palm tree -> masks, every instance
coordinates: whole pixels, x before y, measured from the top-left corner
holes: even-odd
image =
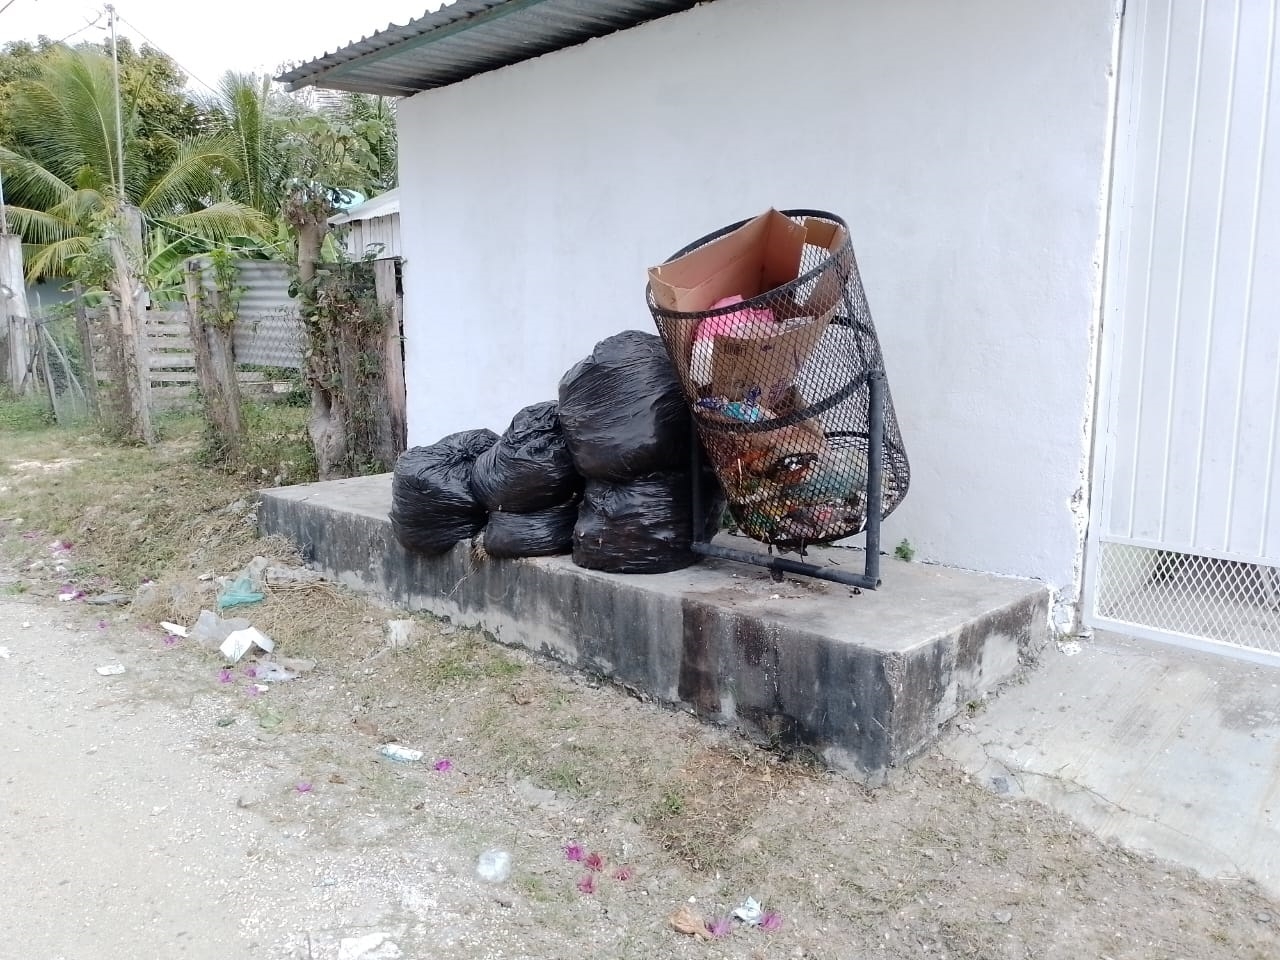
[[[78,259],[91,254],[107,226],[116,221],[121,202],[138,206],[148,227],[162,227],[169,236],[186,238],[195,253],[235,236],[260,234],[269,228],[267,220],[257,208],[227,195],[226,182],[240,177],[240,161],[225,138],[217,136],[192,139],[180,144],[172,161],[161,169],[149,169],[138,150],[130,150],[139,121],[135,111],[127,107],[122,117],[124,157],[120,158],[115,136],[116,108],[110,60],[92,50],[51,49],[37,77],[20,85],[14,92],[8,127],[14,142],[0,147],[10,220],[23,236],[29,276],[68,276]],[[123,163],[124,195],[118,184]]]

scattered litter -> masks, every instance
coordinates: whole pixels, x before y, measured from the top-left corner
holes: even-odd
[[[578,890],[585,895],[593,895],[596,891],[596,881],[594,873],[586,873],[576,884]]]
[[[387,620],[385,629],[389,645],[393,649],[404,649],[412,646],[415,638],[416,624],[412,619]]]
[[[1001,924],[1007,924],[1011,922],[1012,918],[1012,912],[1005,910],[1007,911],[997,911],[992,914],[992,917],[995,922]]]
[[[188,638],[189,634],[188,628],[172,622],[162,621],[159,626],[169,634],[181,638]]]
[[[125,667],[119,663],[114,663],[97,667],[96,672],[102,676],[113,676],[125,674]]]
[[[493,883],[501,883],[509,879],[511,871],[511,854],[501,849],[490,849],[481,854],[478,859],[476,870],[478,877],[482,880]]]
[[[1270,913],[1264,912],[1260,912],[1255,915],[1256,922],[1266,924],[1271,923],[1274,918]]]
[[[64,587],[59,593],[57,599],[61,602],[69,602],[79,600],[84,598],[84,592],[72,588]]]
[[[451,772],[454,768],[453,762],[447,758],[443,758],[438,760],[433,764],[433,768],[436,772],[445,773]]]
[[[262,684],[255,684],[246,689],[250,696],[256,696],[265,693],[269,691],[269,687]]]
[[[29,621],[23,621],[21,625],[24,628],[30,628],[33,624]]]
[[[707,932],[712,938],[719,939],[728,936],[732,929],[732,923],[730,917],[720,917],[706,921],[705,926]]]
[[[127,605],[132,601],[132,597],[128,595],[119,593],[109,593],[91,597],[85,597],[85,602],[91,605],[108,606],[112,605],[119,606]]]
[[[223,619],[211,611],[201,610],[195,625],[190,631],[190,637],[212,646],[220,645],[234,632],[248,628],[252,625],[249,620],[241,618]]]
[[[0,659],[9,659],[11,655],[9,648],[5,646],[0,646]]]
[[[759,925],[764,915],[764,911],[760,903],[752,897],[748,897],[742,904],[733,910],[733,916],[739,920],[751,926]]]
[[[585,856],[585,852],[583,847],[576,843],[570,843],[565,846],[565,852],[566,860],[573,862],[581,862]]]
[[[1077,655],[1082,652],[1082,646],[1079,641],[1075,640],[1057,641],[1057,649],[1064,655],[1069,657]]]
[[[217,605],[219,609],[227,609],[239,606],[255,604],[265,599],[265,594],[255,589],[253,582],[249,577],[242,575],[221,590],[217,598]]]
[[[668,922],[674,931],[680,934],[691,936],[701,940],[708,939],[706,928],[703,918],[687,905],[683,905],[668,917]]]
[[[337,960],[399,960],[403,955],[399,947],[392,941],[387,933],[377,932],[358,937],[344,938],[339,941]]]
[[[237,630],[228,635],[219,648],[222,654],[232,663],[237,662],[251,649],[255,646],[266,652],[272,652],[274,648],[274,642],[267,636],[255,628],[249,627],[244,629]]]
[[[281,664],[269,661],[263,661],[256,668],[256,677],[267,683],[289,681],[298,678],[299,674],[286,668]]]
[[[379,753],[386,758],[399,762],[411,763],[420,761],[424,756],[423,751],[404,747],[398,744],[389,743],[384,745],[379,749]]]
[[[211,582],[214,578],[214,574],[211,572],[207,572],[198,576],[197,580],[200,582]]]

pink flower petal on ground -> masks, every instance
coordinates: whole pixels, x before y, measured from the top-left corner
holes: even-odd
[[[453,770],[454,766],[453,762],[447,758],[443,758],[438,760],[434,763],[433,768],[436,772],[447,773]]]
[[[730,918],[726,917],[722,917],[706,921],[705,926],[708,933],[711,937],[717,939],[725,937],[731,932],[732,926]]]
[[[298,793],[303,794],[311,792],[313,785],[309,782],[299,782],[295,788]]]
[[[177,644],[180,638],[174,634],[166,634],[163,639],[164,646],[171,647]]]
[[[257,668],[251,665],[244,668],[244,673],[246,677],[252,678],[256,678],[257,674]]]
[[[623,866],[615,871],[614,876],[615,879],[621,882],[625,882],[630,880],[634,874],[633,868],[630,866]]]
[[[106,620],[99,620],[96,627],[100,630],[106,630],[109,626]]]
[[[222,668],[219,674],[219,682],[225,684],[234,683],[234,677],[232,671],[228,668]]]
[[[570,843],[565,846],[565,856],[568,861],[575,862],[580,862],[584,859],[585,853],[584,848],[580,845],[576,843]]]
[[[576,884],[578,890],[585,895],[591,895],[595,893],[596,887],[594,874],[588,873],[583,876]]]
[[[246,697],[255,698],[261,695],[262,691],[255,685],[251,685],[245,688]]]
[[[586,858],[584,862],[586,867],[593,872],[597,872],[602,870],[604,865],[604,860],[598,853],[592,852]]]
[[[763,915],[758,926],[763,930],[770,933],[780,931],[783,925],[783,919],[780,913],[773,911],[768,911]]]

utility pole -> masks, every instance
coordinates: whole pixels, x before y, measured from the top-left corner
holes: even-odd
[[[3,360],[4,379],[15,394],[26,392],[28,388],[26,375],[29,363],[28,322],[29,312],[27,303],[21,237],[9,233],[3,189],[3,174],[0,170],[0,328],[7,336],[7,355]]]
[[[116,161],[119,198],[121,203],[127,202],[125,191],[123,134],[122,127],[122,106],[119,77],[119,61],[117,51],[116,28],[116,13],[114,5],[106,3],[105,8],[109,17],[115,101],[115,126],[117,157]]]

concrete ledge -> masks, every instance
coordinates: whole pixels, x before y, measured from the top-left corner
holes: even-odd
[[[259,516],[264,533],[286,535],[300,546],[311,565],[333,579],[408,607],[484,629],[502,643],[521,646],[767,740],[808,745],[833,766],[873,783],[931,743],[951,716],[1013,675],[1022,660],[1034,656],[1047,638],[1049,592],[1039,584],[895,561],[885,563],[882,590],[854,596],[847,587],[815,582],[773,584],[765,571],[725,562],[707,562],[677,573],[648,576],[611,575],[576,568],[567,557],[474,563],[466,543],[437,559],[407,553],[395,541],[389,525],[390,476],[382,475],[264,491]],[[812,551],[817,562],[858,563],[861,555],[847,550]]]

